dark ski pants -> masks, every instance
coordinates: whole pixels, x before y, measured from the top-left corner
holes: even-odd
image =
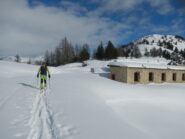
[[[41,79],[41,84],[44,84],[42,83],[46,84],[47,82],[47,80],[43,79]]]

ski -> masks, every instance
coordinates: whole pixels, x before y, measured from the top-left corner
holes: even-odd
[[[47,91],[47,87],[43,88],[40,88],[40,93],[43,93]]]
[[[40,94],[42,94],[44,90],[45,89],[40,89]]]

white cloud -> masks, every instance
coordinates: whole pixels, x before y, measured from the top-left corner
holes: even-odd
[[[179,17],[180,16],[185,16],[185,8],[182,8],[178,10]]]
[[[63,0],[63,1],[60,2],[61,5],[64,10],[65,8],[65,11],[70,13],[74,15],[80,16],[84,14],[82,13],[84,13],[88,12],[87,8],[81,6],[77,3],[72,2]]]
[[[154,7],[159,14],[164,15],[169,13],[173,11],[174,9],[171,5],[170,0],[147,0],[150,4],[153,8]]]
[[[165,15],[163,14],[167,14],[173,11],[173,8],[170,3],[170,0],[91,0],[92,2],[100,4],[100,9],[99,9],[102,13],[105,12],[117,12],[122,11],[126,12],[134,10],[138,8],[141,4],[146,3],[147,3],[152,7],[160,14]]]
[[[35,55],[44,53],[47,49],[51,50],[58,44],[60,40],[66,36],[74,44],[78,44],[89,43],[91,47],[96,47],[99,43],[101,41],[107,42],[109,40],[113,41],[113,43],[118,44],[124,40],[129,38],[133,34],[137,35],[141,33],[143,34],[153,32],[166,32],[170,31],[170,27],[161,25],[156,26],[151,23],[151,17],[140,5],[145,2],[149,3],[158,13],[163,14],[167,14],[173,10],[168,0],[97,0],[91,0],[94,2],[98,2],[100,6],[99,8],[97,7],[94,11],[90,11],[86,8],[81,6],[80,4],[74,3],[67,1],[62,1],[60,7],[45,6],[41,3],[33,3],[37,6],[31,7],[30,8],[26,0],[0,0],[0,55],[14,55],[18,53],[22,55]],[[113,13],[121,10],[118,15],[121,15],[119,21],[117,20],[111,19],[111,16],[101,16],[105,12],[109,12]],[[177,31],[182,30],[183,27],[181,27],[180,23],[174,23],[172,31],[177,30]],[[132,12],[133,8],[135,12]]]
[[[98,44],[101,40],[106,41],[111,40],[114,42],[118,42],[124,39],[124,35],[122,36],[119,34],[121,30],[128,28],[127,26],[122,23],[117,22],[113,21],[108,18],[100,18],[97,16],[80,16],[76,14],[79,7],[76,9],[75,6],[70,3],[64,3],[70,7],[75,7],[72,10],[54,7],[46,7],[40,3],[37,7],[30,8],[25,0],[2,0],[0,3],[0,55],[14,55],[18,53],[22,55],[30,55],[44,53],[46,49],[51,49],[55,47],[63,37],[67,36],[74,44],[76,43],[81,44],[86,42],[94,46]]]

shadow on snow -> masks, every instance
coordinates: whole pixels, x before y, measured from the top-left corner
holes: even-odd
[[[29,84],[23,83],[18,83],[22,85],[22,86],[29,87],[35,89],[39,89],[37,87]]]
[[[99,76],[110,79],[110,69],[108,67],[104,67],[100,69],[102,69],[102,71],[105,71],[101,73],[97,73],[100,75]]]

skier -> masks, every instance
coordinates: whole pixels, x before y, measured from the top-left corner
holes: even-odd
[[[45,63],[42,63],[41,67],[39,69],[37,74],[37,78],[39,78],[39,73],[40,75],[40,80],[41,78],[40,83],[40,89],[42,89],[46,87],[47,85],[47,72],[48,74],[49,79],[51,77],[50,74],[50,73]]]

